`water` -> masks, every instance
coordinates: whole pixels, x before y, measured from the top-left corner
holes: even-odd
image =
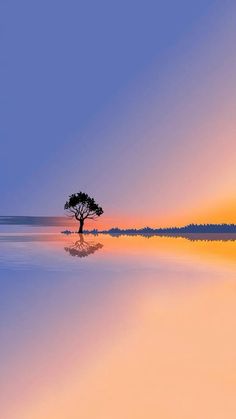
[[[0,235],[0,401],[1,419],[85,419],[235,419],[236,415],[236,241],[191,241],[184,238],[87,236],[83,239],[76,235],[66,236],[53,233],[28,234],[11,232]]]

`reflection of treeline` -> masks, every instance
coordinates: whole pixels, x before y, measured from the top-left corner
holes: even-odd
[[[167,237],[184,238],[190,241],[207,241],[205,242],[214,241],[223,241],[221,242],[230,241],[236,241],[236,233],[193,233],[171,234],[165,233],[167,234],[159,235],[161,237]],[[151,236],[145,236],[148,237],[153,237]]]
[[[213,234],[236,234],[236,225],[234,224],[189,224],[189,225],[182,227],[158,228],[154,229],[149,227],[138,229],[128,229],[112,228],[108,230],[97,230],[87,231],[84,233],[101,234],[108,234],[113,236],[128,235],[141,235],[146,237],[156,235],[166,235],[170,236],[172,235],[185,237],[190,234],[192,235]]]

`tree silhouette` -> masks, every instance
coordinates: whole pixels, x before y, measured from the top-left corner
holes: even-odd
[[[90,197],[85,193],[81,192],[70,195],[68,200],[65,204],[64,208],[67,212],[68,216],[77,220],[80,224],[78,233],[83,233],[84,221],[87,219],[91,219],[95,220],[103,214],[103,209],[96,203],[94,199]]]

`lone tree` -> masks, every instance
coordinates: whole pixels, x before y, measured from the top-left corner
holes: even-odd
[[[103,214],[103,209],[96,203],[94,199],[90,197],[85,193],[80,192],[70,195],[68,200],[65,204],[64,208],[67,212],[68,216],[77,220],[80,224],[78,233],[83,233],[84,220],[91,219],[95,220]]]

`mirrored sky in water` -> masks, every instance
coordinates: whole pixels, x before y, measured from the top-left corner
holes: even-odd
[[[0,394],[1,414],[4,419],[95,419],[141,419],[145,418],[180,419],[213,419],[235,419],[236,411],[235,393],[236,387],[235,339],[236,321],[236,265],[236,241],[191,241],[183,238],[137,237],[84,236],[74,235],[66,236],[54,233],[35,234],[13,233],[0,235],[0,332],[1,336],[0,359],[1,368],[0,381]]]

